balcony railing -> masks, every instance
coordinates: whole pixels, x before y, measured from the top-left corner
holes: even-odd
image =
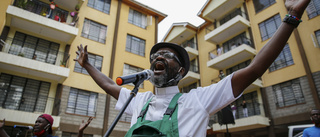
[[[231,13],[225,16],[220,21],[220,25],[222,25],[238,15],[239,15],[245,18],[246,19],[247,19],[246,14],[245,12],[242,12],[240,8],[238,9],[237,9]]]
[[[14,4],[13,5],[17,7],[21,8],[30,12],[37,14],[41,16],[62,22],[62,23],[67,22],[67,18],[70,16],[68,11],[62,9],[55,6],[55,8],[54,9],[50,8],[50,4],[45,3],[38,0],[27,0],[27,2],[24,1],[26,0],[15,0]],[[75,26],[74,23],[70,23],[77,20],[76,17],[77,17],[75,14],[72,18],[72,21],[69,21],[70,25]]]
[[[67,67],[69,66],[69,57],[70,55],[68,53],[64,52],[57,51],[56,54],[46,53],[48,51],[42,51],[35,49],[33,49],[28,47],[24,47],[8,44],[11,43],[12,43],[13,38],[7,38],[6,43],[4,40],[0,39],[0,51],[6,53],[23,57],[46,63],[51,64],[58,66]]]
[[[2,108],[7,109],[17,110],[21,111],[30,112],[41,112],[41,113],[45,112],[47,102],[56,102],[55,106],[56,105],[60,106],[60,99],[34,94],[28,94],[24,93],[24,94],[20,92],[12,91],[11,92],[15,92],[13,93],[10,94],[16,94],[14,96],[10,95],[9,96],[10,92],[9,90],[8,92],[5,92],[9,95],[6,95],[4,94],[0,96],[3,96],[4,101],[0,104]],[[16,88],[11,87],[11,90]],[[27,92],[29,91],[25,91],[23,92]]]
[[[196,46],[197,45],[193,42],[187,41],[189,42],[182,43],[181,46],[185,48],[188,47],[195,49],[197,49]]]
[[[199,70],[197,65],[190,65],[189,71],[196,72],[194,73],[199,73]]]

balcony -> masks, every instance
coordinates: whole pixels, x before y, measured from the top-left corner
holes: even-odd
[[[207,34],[205,36],[205,40],[212,43],[217,44],[221,43],[237,35],[246,30],[250,27],[250,22],[246,19],[243,17],[239,15],[236,16],[222,25],[213,30]]]
[[[34,125],[35,122],[38,117],[41,113],[36,113],[20,111],[16,110],[6,109],[0,108],[1,116],[0,114],[0,119],[6,119],[6,126],[7,124],[11,126],[16,125],[23,125],[30,126]],[[54,130],[59,127],[60,123],[60,117],[58,116],[52,116],[54,120],[53,125],[52,124],[53,130]]]
[[[169,30],[162,41],[167,42],[175,43],[180,44],[188,40],[189,40],[195,36],[197,29],[196,27],[188,23],[174,23]]]
[[[7,10],[6,13],[7,13],[6,18],[6,26],[8,26],[17,28],[48,38],[53,39],[70,44],[71,44],[74,39],[77,35],[78,33],[78,29],[73,25],[76,24],[72,21],[76,21],[70,16],[69,17],[68,11],[65,11],[61,9],[56,8],[56,10],[51,11],[57,15],[58,13],[62,14],[60,18],[60,22],[52,19],[50,19],[55,17],[47,17],[45,16],[45,12],[42,13],[42,11],[47,11],[44,9],[48,9],[49,5],[45,5],[45,3],[37,1],[34,0],[33,2],[41,6],[42,10],[41,11],[34,9],[37,7],[33,6],[29,6],[26,10],[15,6],[9,5]],[[66,1],[67,4],[69,0]],[[75,0],[71,0],[69,1],[73,1]],[[63,19],[62,17],[63,14]]]
[[[227,52],[220,55],[217,54],[217,52],[212,52],[214,51],[209,52],[209,61],[207,62],[207,66],[215,69],[222,70],[239,63],[244,60],[252,57],[256,55],[256,50],[250,46],[246,44],[242,44],[237,47]]]
[[[0,63],[1,69],[8,70],[18,73],[23,73],[28,75],[47,79],[57,81],[58,83],[62,83],[69,75],[69,73],[70,69],[63,66],[63,67],[60,66],[61,64],[60,60],[63,60],[64,65],[68,65],[68,59],[69,55],[63,52],[58,52],[56,56],[50,55],[43,57],[39,55],[34,57],[27,52],[29,50],[25,50],[21,49],[20,50],[19,54],[15,55],[16,54],[9,54],[9,48],[10,50],[14,49],[18,49],[11,45],[1,40],[0,47],[3,47],[1,52],[0,53]],[[51,65],[48,61],[50,57],[54,57],[49,61],[53,61]]]
[[[190,65],[190,67],[189,71],[185,77],[181,80],[180,81],[178,84],[179,87],[184,87],[182,86],[187,85],[197,82],[199,79],[200,81],[200,75],[198,71],[198,66],[192,65]]]
[[[232,11],[234,9],[241,6],[244,1],[245,0],[221,0],[217,1],[211,1],[205,4],[204,6],[198,15],[204,19],[213,22],[218,19],[219,19],[224,16],[228,13]]]
[[[256,129],[269,126],[269,120],[268,118],[261,115],[256,115],[254,116],[247,117],[245,118],[237,119],[236,118],[234,126],[233,124],[228,124],[228,128],[229,132],[233,132],[249,130]],[[212,125],[214,133],[215,132],[226,132],[226,126],[220,126],[219,123],[216,123]]]

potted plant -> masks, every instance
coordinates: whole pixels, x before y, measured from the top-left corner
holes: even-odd
[[[60,62],[60,66],[62,67],[66,67],[66,62],[62,60]]]
[[[24,54],[20,52],[18,55],[19,56],[24,57]]]

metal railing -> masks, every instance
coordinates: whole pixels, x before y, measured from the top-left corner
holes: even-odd
[[[46,106],[48,102],[55,103],[55,106],[60,106],[60,99],[58,99],[46,96],[34,94],[29,94],[18,92],[21,94],[15,93],[13,94],[15,94],[14,98],[11,94],[10,96],[10,92],[7,92],[7,95],[3,94],[2,96],[4,96],[4,101],[0,104],[2,108],[7,109],[17,110],[22,111],[35,113],[33,112],[41,112],[41,113],[45,112],[47,106]]]
[[[239,9],[237,9],[231,13],[223,17],[219,22],[220,22],[220,26],[227,22],[235,17],[239,15],[245,18],[246,19],[247,19],[246,14],[245,12],[241,11],[240,7]]]
[[[196,43],[188,41],[189,42],[182,43],[181,46],[185,48],[188,47],[195,49],[197,49],[196,44]]]
[[[54,54],[44,53],[35,49],[26,48],[22,47],[19,45],[15,45],[9,44],[13,42],[13,38],[7,38],[7,40],[5,41],[1,39],[0,40],[0,46],[1,52],[7,53],[9,54],[16,55],[22,57],[27,58],[38,61],[54,65],[58,66],[67,67],[69,66],[69,53],[58,51],[57,50],[57,54]],[[2,46],[2,50],[1,48]]]
[[[197,65],[192,65],[191,63],[189,70],[190,71],[197,73],[199,73],[199,70]]]

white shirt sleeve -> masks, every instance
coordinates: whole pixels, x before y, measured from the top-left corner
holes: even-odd
[[[214,113],[225,107],[241,96],[242,94],[240,95],[236,98],[234,98],[233,92],[232,90],[231,79],[234,73],[229,75],[217,83],[206,87],[201,87],[197,88],[195,93],[198,98],[199,103],[200,103],[209,114]]]

